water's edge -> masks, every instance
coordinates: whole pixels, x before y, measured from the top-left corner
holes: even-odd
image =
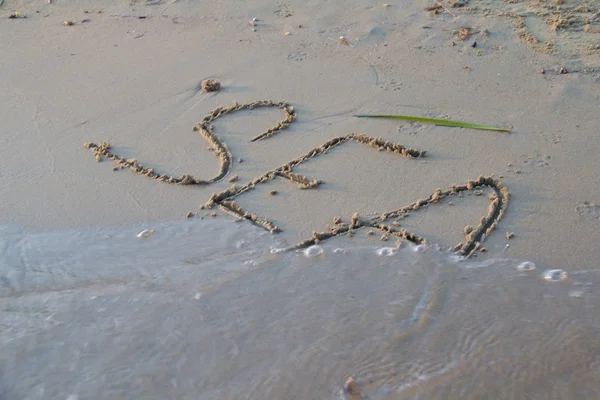
[[[530,263],[507,259],[465,260],[430,247],[405,244],[399,249],[365,244],[358,239],[337,238],[303,251],[277,252],[287,244],[253,226],[224,219],[205,219],[112,229],[93,229],[31,234],[5,227],[0,230],[0,399],[59,399],[178,398],[182,399],[353,398],[479,398],[494,394],[494,398],[548,398],[559,391],[573,398],[587,398],[600,392],[595,378],[600,370],[600,353],[595,339],[600,331],[600,298],[596,293],[600,271],[542,271]],[[355,379],[354,394],[344,393],[343,384],[348,377]]]

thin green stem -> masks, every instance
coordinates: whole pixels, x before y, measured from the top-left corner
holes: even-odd
[[[510,132],[510,129],[506,128],[488,126],[459,121],[439,119],[411,116],[401,115],[380,115],[360,114],[353,117],[362,118],[377,118],[398,119],[410,121],[435,124],[439,126],[456,127],[471,129],[505,132]]]

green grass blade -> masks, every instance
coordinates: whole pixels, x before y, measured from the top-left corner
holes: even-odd
[[[456,127],[471,129],[486,130],[504,132],[510,132],[510,129],[506,128],[488,126],[470,123],[451,120],[439,119],[420,117],[400,115],[380,115],[360,114],[353,117],[362,118],[378,118],[399,119],[409,121],[435,124],[439,126]]]

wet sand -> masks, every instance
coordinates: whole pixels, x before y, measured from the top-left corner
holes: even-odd
[[[429,2],[311,2],[301,5],[265,0],[242,3],[228,1],[202,6],[190,1],[27,2],[6,0],[0,12],[4,75],[0,79],[0,225],[13,228],[20,239],[5,246],[3,303],[19,295],[11,268],[34,268],[51,248],[35,241],[30,247],[19,248],[22,238],[58,235],[66,244],[60,257],[84,251],[68,237],[97,229],[138,232],[178,221],[193,224],[236,219],[217,206],[231,202],[282,231],[270,236],[282,249],[314,237],[313,232],[333,232],[337,219],[351,227],[354,214],[368,222],[479,177],[492,177],[511,193],[505,210],[470,262],[492,261],[501,275],[524,260],[535,262],[538,271],[562,268],[573,274],[597,270],[600,253],[598,208],[600,180],[596,163],[600,142],[596,137],[600,107],[600,37],[593,2],[565,0],[559,7],[548,2],[448,2],[449,12],[424,11]],[[413,234],[445,250],[467,242],[469,228],[476,230],[500,191],[479,186],[381,222],[389,228]],[[227,146],[226,151],[203,137],[202,119],[218,108],[261,100],[286,101],[295,113],[288,126],[263,140],[251,140],[290,115],[277,108],[255,108],[222,116],[206,125]],[[390,120],[357,119],[354,113],[401,114],[451,119],[512,128],[510,133],[469,130]],[[371,224],[331,240],[344,248],[394,246],[397,240]],[[597,351],[589,341],[599,327],[593,316],[575,347],[589,350],[589,360],[562,354],[544,364],[552,368],[560,363],[592,372],[597,369]],[[537,321],[567,341],[574,336],[553,324],[564,316],[572,324],[582,324],[583,310],[567,293],[552,321]],[[255,185],[248,184],[339,137],[379,139],[374,147],[351,139]],[[395,363],[370,388],[373,398],[382,398],[388,380],[397,378],[393,391],[410,381]],[[123,168],[102,155],[99,163],[83,143],[106,143],[128,168]],[[491,393],[495,381],[483,371],[481,389],[457,384],[455,393]],[[561,393],[560,385],[546,386],[530,381],[522,383],[543,398],[545,393]],[[336,370],[320,383],[337,387],[353,369]],[[493,335],[521,329],[515,317],[508,317],[495,328]],[[187,173],[200,184],[168,184],[157,175],[184,177]],[[503,306],[491,300],[468,313],[499,313]],[[283,388],[272,383],[254,388],[254,399]],[[217,79],[222,85],[218,92],[202,92],[203,79]],[[522,297],[540,302],[539,289],[518,286]],[[403,157],[398,146],[427,152],[423,157]],[[71,285],[68,274],[49,279],[66,291]],[[476,277],[483,286],[491,289],[495,271]],[[212,194],[225,193],[235,184],[234,196],[211,203]],[[458,283],[445,289],[451,297],[470,290]],[[461,347],[455,342],[430,350],[437,355]],[[198,252],[208,251],[219,236],[197,243]],[[237,285],[258,289],[255,278],[243,278]],[[84,281],[94,282],[94,270],[82,265]],[[502,275],[500,287],[510,294],[512,278]],[[365,351],[379,357],[395,352],[387,348]],[[565,393],[576,397],[577,385],[564,384]],[[299,364],[309,374],[318,374],[317,367]],[[437,395],[434,386],[426,386],[424,397]],[[162,260],[179,259],[173,249]],[[316,377],[308,377],[297,380],[300,387]],[[350,340],[356,347],[365,342],[363,337]],[[228,169],[219,160],[230,153]],[[328,262],[316,262],[322,268],[336,268]],[[24,291],[35,298],[36,285]],[[324,314],[314,321],[342,316]],[[203,398],[219,397],[218,388]],[[582,388],[589,375],[579,373]],[[551,305],[537,304],[543,314]],[[392,322],[378,334],[388,335]],[[365,316],[377,305],[362,308]],[[510,361],[515,369],[526,361]],[[518,347],[519,338],[504,348]],[[227,300],[228,307],[237,307],[237,301]],[[316,297],[319,308],[328,302]],[[448,312],[460,313],[457,304]]]
[[[455,398],[478,399],[494,396],[499,399],[596,398],[600,393],[596,377],[600,370],[600,350],[597,345],[600,274],[598,270],[553,272],[513,259],[493,256],[484,261],[457,258],[431,246],[376,247],[365,238],[335,238],[320,246],[294,252],[278,252],[283,244],[253,225],[214,218],[158,224],[152,236],[136,238],[138,227],[93,229],[40,234],[3,230],[0,342],[1,375],[0,397],[7,399],[118,399],[122,398],[277,399],[374,399]],[[343,390],[348,376],[353,379],[352,394]]]
[[[405,244],[399,248],[374,246],[365,238],[334,238],[320,247],[284,253],[274,237],[251,225],[212,218],[154,225],[155,233],[144,238],[136,238],[136,227],[31,234],[3,229],[0,355],[2,362],[0,395],[7,399],[103,399],[138,398],[263,399],[267,398],[340,399],[487,398],[492,392],[497,399],[596,398],[600,392],[596,377],[600,370],[600,355],[596,340],[600,322],[598,313],[600,276],[598,270],[553,272],[510,258],[492,257],[484,261],[454,258],[434,247]],[[344,392],[344,383],[351,376],[353,393]]]

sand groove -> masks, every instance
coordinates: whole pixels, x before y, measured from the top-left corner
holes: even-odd
[[[389,235],[399,240],[420,244],[426,243],[426,239],[404,229],[397,229],[384,223],[388,219],[398,218],[463,192],[486,186],[492,188],[496,194],[491,197],[487,215],[481,217],[479,225],[473,229],[465,230],[465,240],[453,248],[457,253],[470,256],[481,249],[481,244],[496,227],[507,207],[509,196],[507,188],[497,179],[492,176],[481,176],[462,185],[451,185],[448,190],[437,189],[427,198],[421,199],[398,209],[384,213],[379,216],[363,219],[356,212],[347,224],[338,218],[327,232],[313,232],[312,237],[298,243],[289,249],[303,248],[343,234],[350,236],[357,230],[365,227],[377,229],[385,236]],[[105,142],[99,145],[87,142],[83,146],[93,151],[97,161],[107,158],[113,160],[121,168],[128,168],[137,173],[164,182],[185,185],[207,185],[222,180],[231,170],[232,156],[228,146],[214,133],[211,122],[224,115],[237,111],[263,107],[276,107],[284,110],[284,119],[263,133],[253,138],[252,142],[268,138],[285,129],[297,118],[294,108],[284,101],[277,102],[263,100],[245,104],[234,103],[229,107],[219,107],[213,110],[194,127],[209,144],[220,161],[220,172],[215,176],[207,180],[203,180],[186,173],[180,177],[156,173],[153,169],[144,166],[134,159],[125,159],[112,152],[109,143]],[[330,139],[321,146],[313,149],[301,156],[254,179],[242,186],[234,185],[223,191],[212,194],[205,206],[209,208],[217,206],[224,211],[237,217],[245,219],[273,233],[281,231],[270,219],[260,217],[242,208],[234,202],[234,198],[254,188],[259,184],[280,177],[297,184],[300,189],[314,189],[324,182],[314,179],[310,179],[293,171],[294,167],[350,140],[369,146],[378,150],[396,153],[408,158],[424,157],[427,151],[408,148],[403,145],[357,133],[350,134]]]

